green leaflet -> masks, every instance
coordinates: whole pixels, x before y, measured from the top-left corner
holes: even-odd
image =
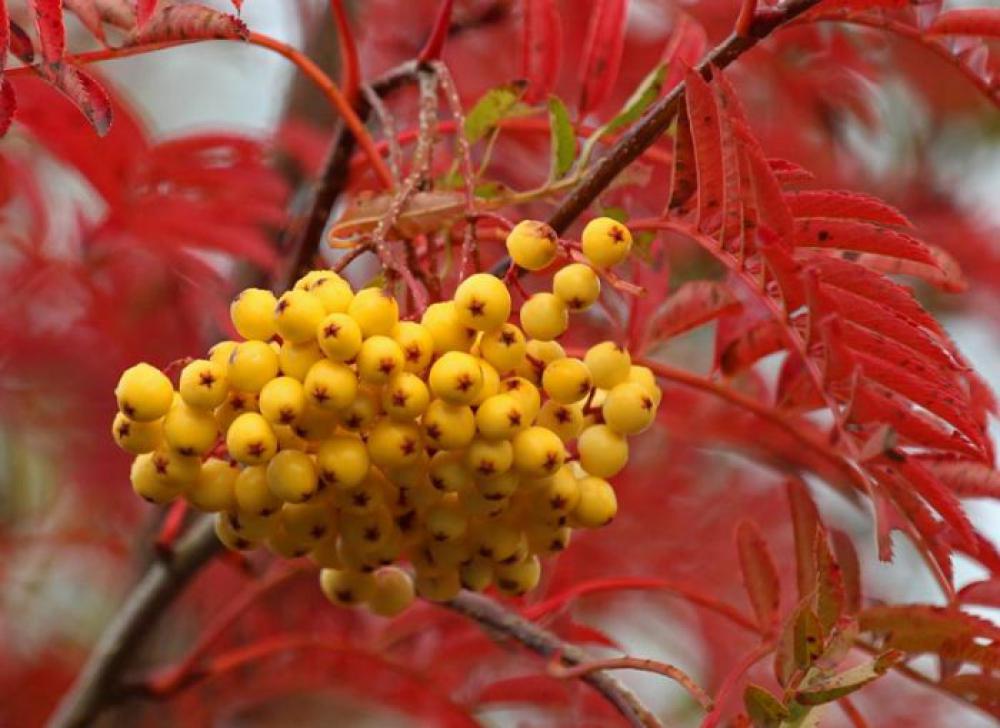
[[[606,134],[635,122],[659,96],[661,92],[668,64],[662,63],[657,66],[642,80],[633,93],[614,117],[601,129],[601,135]]]
[[[550,179],[554,181],[563,177],[571,168],[576,156],[576,137],[565,105],[557,96],[550,95],[548,101],[551,141],[551,156]]]
[[[520,101],[526,85],[522,80],[491,89],[484,94],[467,114],[463,128],[464,134],[469,141],[473,143],[478,141],[484,137],[503,119],[522,112]]]

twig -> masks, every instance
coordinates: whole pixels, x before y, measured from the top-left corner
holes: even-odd
[[[674,665],[650,659],[627,656],[623,657],[595,660],[569,667],[555,661],[549,668],[549,673],[555,677],[564,679],[582,677],[598,670],[630,669],[655,673],[668,677],[682,686],[706,710],[713,710],[713,700],[688,674]]]
[[[442,605],[473,620],[486,630],[516,640],[532,651],[545,657],[558,657],[563,665],[572,667],[590,662],[587,654],[579,648],[565,642],[547,630],[511,611],[489,598],[470,592],[462,592],[459,596]],[[639,728],[660,728],[660,723],[640,701],[634,693],[615,678],[602,670],[598,669],[583,675],[581,679],[607,698],[632,726]]]

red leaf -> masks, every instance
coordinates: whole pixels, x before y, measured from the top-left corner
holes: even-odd
[[[814,556],[815,534],[821,526],[816,506],[805,484],[799,479],[790,479],[786,485],[791,514],[795,549],[797,582],[799,596],[801,600],[812,592],[816,584],[816,561]]]
[[[102,45],[106,46],[107,44],[103,26],[103,20],[94,0],[63,0],[64,6],[73,12],[84,26]]]
[[[955,531],[965,541],[966,549],[975,550],[976,544],[973,527],[959,501],[936,476],[914,458],[907,456],[903,462],[893,461],[891,467],[897,468],[915,490]],[[888,465],[889,459],[883,458]]]
[[[6,4],[6,0],[0,0],[0,80],[2,78],[6,63],[7,53],[10,46],[11,34],[11,22]]]
[[[825,633],[829,634],[840,617],[844,607],[844,586],[839,565],[831,552],[825,529],[821,525],[817,525],[814,535],[812,551],[816,566],[816,613]]]
[[[741,304],[726,285],[712,281],[690,281],[685,283],[664,302],[650,322],[649,327],[650,334],[655,341],[664,341],[717,318],[737,311],[741,308]]]
[[[155,13],[158,4],[158,0],[136,0],[136,4],[137,28],[143,29]],[[165,12],[171,8],[165,8]]]
[[[932,259],[931,263],[921,262],[892,255],[865,253],[856,255],[855,262],[869,269],[892,275],[908,275],[922,280],[946,292],[961,293],[968,289],[968,285],[956,260],[945,251],[935,246],[926,245]]]
[[[16,23],[10,22],[9,26],[10,32],[9,45],[10,43],[10,51],[24,63],[29,64],[33,63],[35,54],[33,44],[29,35]]]
[[[682,107],[679,112],[673,151],[674,163],[671,169],[670,193],[668,200],[668,210],[682,207],[687,202],[697,189],[697,167],[690,124],[686,108]]]
[[[869,223],[859,221],[830,218],[800,218],[795,221],[794,230],[794,244],[799,247],[810,247],[872,253],[919,262],[933,266],[937,265],[936,259],[928,246],[921,241],[907,234]]]
[[[528,83],[525,99],[528,103],[536,103],[545,98],[554,86],[557,78],[562,51],[562,27],[559,13],[555,0],[525,0],[522,45],[522,76]]]
[[[860,610],[862,599],[860,565],[858,555],[850,536],[840,530],[833,530],[831,534],[833,549],[840,568],[844,592],[844,609],[849,614],[855,614]]]
[[[165,7],[154,15],[145,26],[138,27],[129,40],[129,45],[134,45],[181,40],[208,39],[235,39],[246,40],[249,36],[249,32],[244,22],[232,15],[222,13],[206,7],[189,5]]]
[[[477,704],[508,703],[524,703],[542,705],[558,705],[565,704],[568,698],[569,683],[542,675],[533,674],[503,679],[485,686],[479,693],[476,700]]]
[[[1000,607],[1000,578],[991,578],[984,580],[970,583],[961,589],[958,593],[959,598],[962,602],[992,607]]]
[[[771,632],[779,622],[780,598],[780,588],[777,571],[766,544],[756,524],[745,520],[738,525],[736,533],[737,547],[744,584],[760,625],[764,630]]]
[[[956,35],[968,35],[982,37],[1000,38],[1000,9],[994,8],[969,8],[946,11],[940,14],[927,30],[927,34]]]
[[[668,65],[663,85],[663,92],[668,92],[682,81],[688,68],[695,66],[705,53],[707,46],[707,36],[703,26],[696,20],[686,13],[678,12],[676,23],[670,34],[662,59]]]
[[[627,0],[596,0],[591,11],[587,34],[581,60],[580,73],[581,94],[579,104],[579,112],[582,117],[600,105],[612,92],[618,74],[623,51],[626,27]]]
[[[109,131],[112,121],[112,111],[111,102],[105,90],[96,80],[77,67],[67,64],[59,64],[55,66],[43,66],[39,68],[39,74],[61,91],[84,115],[99,136],[104,136]]]
[[[30,0],[30,4],[34,12],[40,43],[43,60],[50,65],[61,61],[65,54],[65,30],[61,0]]]
[[[769,158],[767,161],[769,167],[779,181],[786,184],[790,183],[810,181],[815,178],[813,174],[796,163],[786,160],[778,158]]]
[[[913,528],[915,532],[917,546],[932,558],[949,584],[953,581],[953,572],[951,558],[951,549],[942,537],[943,524],[934,517],[926,505],[913,491],[908,484],[895,473],[882,468],[877,467],[870,469],[890,495],[892,502]]]
[[[926,465],[941,481],[955,492],[959,497],[970,498],[982,497],[987,498],[1000,498],[1000,472],[985,464],[960,461],[927,461]]]
[[[17,108],[16,99],[13,88],[9,80],[0,78],[0,137],[6,134],[11,124]]]
[[[690,124],[697,175],[698,228],[708,233],[722,209],[724,202],[724,173],[719,110],[712,90],[699,73],[690,69],[685,77],[687,116]]]
[[[744,334],[727,345],[720,354],[720,366],[724,374],[731,376],[751,365],[760,359],[773,353],[784,349],[786,342],[782,327],[777,321],[770,319],[759,323]]]
[[[795,217],[817,217],[850,218],[865,220],[876,223],[905,227],[912,227],[911,223],[900,211],[877,198],[860,193],[832,190],[811,190],[785,193],[785,198],[792,212]]]

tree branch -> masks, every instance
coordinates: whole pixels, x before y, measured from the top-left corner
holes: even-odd
[[[561,665],[570,667],[585,664],[589,661],[588,655],[581,649],[565,642],[547,630],[509,610],[490,598],[471,592],[462,592],[459,596],[442,605],[476,622],[487,631],[516,640],[532,651],[544,657],[556,657]],[[581,675],[581,679],[590,685],[607,699],[631,725],[640,728],[660,728],[659,722],[632,691],[610,674],[602,670],[594,670]]]

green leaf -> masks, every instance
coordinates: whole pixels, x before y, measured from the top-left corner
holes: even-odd
[[[568,112],[563,102],[556,96],[550,94],[548,102],[551,142],[551,168],[550,179],[555,180],[562,178],[571,168],[576,157],[577,143],[575,132],[570,121]]]
[[[801,602],[797,608],[786,620],[779,638],[775,656],[775,674],[780,684],[786,685],[797,671],[808,669],[822,652],[822,629],[818,617],[809,607],[809,598]]]
[[[861,688],[879,678],[902,659],[905,654],[900,651],[890,650],[879,655],[875,659],[835,675],[810,681],[809,686],[796,692],[796,701],[804,705],[818,705],[839,699]]]
[[[826,532],[821,526],[817,525],[814,535],[814,547],[816,582],[816,610],[825,635],[830,632],[840,616],[844,605],[844,589],[839,566],[836,562],[830,549]]]
[[[821,719],[827,706],[804,706],[794,702],[789,706],[790,714],[790,718],[781,724],[781,728],[819,728]]]
[[[617,206],[606,206],[601,209],[601,216],[608,217],[622,224],[627,224],[629,217],[628,211],[621,207]]]
[[[787,707],[767,690],[754,684],[748,684],[744,692],[744,703],[748,714],[755,728],[777,728],[783,720],[787,719],[790,715]]]
[[[771,630],[778,623],[780,600],[780,584],[776,568],[765,541],[756,524],[748,519],[738,523],[736,534],[736,542],[744,585],[760,626],[765,631]]]
[[[640,231],[634,234],[633,246],[631,254],[637,257],[641,261],[647,264],[653,264],[652,246],[657,234],[653,231],[646,230]]]
[[[642,80],[633,93],[616,115],[601,130],[602,135],[612,132],[637,120],[645,111],[660,95],[666,75],[667,65],[663,63],[656,67]]]
[[[466,138],[473,143],[481,139],[503,119],[520,112],[519,102],[526,87],[526,81],[517,81],[512,83],[497,87],[488,91],[481,97],[467,114],[463,129]]]

